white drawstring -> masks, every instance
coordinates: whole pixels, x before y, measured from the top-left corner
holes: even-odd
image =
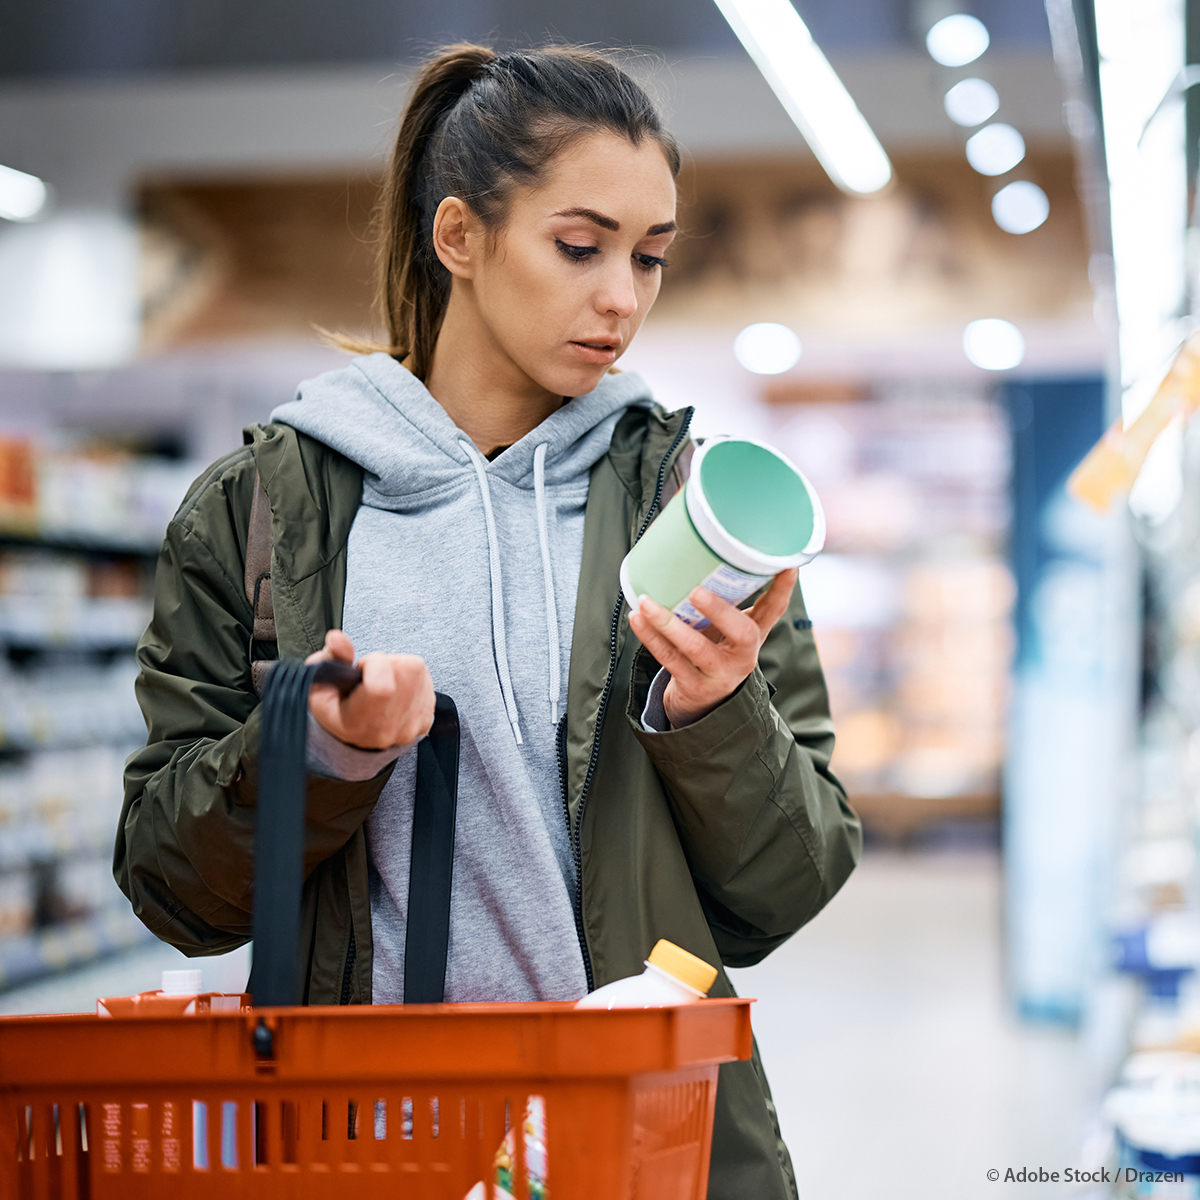
[[[549,662],[548,690],[553,724],[557,725],[560,693],[560,661],[561,653],[558,622],[550,553],[545,488],[545,461],[548,444],[542,443],[536,446],[534,454],[534,474],[535,498],[546,598]]]
[[[518,745],[523,744],[507,656],[500,557],[498,541],[485,464],[475,447],[467,439],[460,439],[459,443],[474,465],[479,483],[484,511],[489,547],[492,601],[493,642],[501,688],[506,710]]]

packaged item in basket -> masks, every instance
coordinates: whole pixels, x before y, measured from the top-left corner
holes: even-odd
[[[645,963],[645,970],[642,974],[613,982],[598,989],[581,999],[575,1007],[606,1009],[668,1006],[692,1003],[705,998],[717,976],[717,970],[703,960],[664,939],[659,939]]]
[[[246,993],[228,994],[202,991],[202,972],[198,970],[163,970],[161,989],[128,996],[102,998],[97,1000],[97,1016],[104,1017],[193,1015],[198,1013],[235,1012],[251,1007],[251,996]]]
[[[521,1127],[525,1168],[530,1200],[549,1200],[549,1193],[546,1187],[547,1167],[545,1100],[541,1095],[528,1096]],[[516,1129],[510,1129],[496,1154],[493,1165],[494,1177],[494,1191],[490,1196],[483,1182],[476,1183],[464,1200],[512,1200],[516,1190],[513,1175],[517,1166]]]

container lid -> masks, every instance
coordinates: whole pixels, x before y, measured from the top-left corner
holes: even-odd
[[[695,453],[685,494],[688,514],[701,537],[716,554],[738,569],[760,575],[768,575],[809,562],[823,547],[825,535],[825,515],[815,491],[796,467],[774,448],[750,439],[717,438],[704,443]]]
[[[705,995],[716,980],[718,971],[705,961],[664,939],[659,939],[649,956],[647,962]]]
[[[202,971],[198,969],[183,969],[179,970],[163,970],[161,981],[161,992],[167,996],[180,996],[196,994],[202,992]]]

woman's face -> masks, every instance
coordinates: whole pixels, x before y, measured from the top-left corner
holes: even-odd
[[[479,226],[467,239],[472,261],[471,284],[475,306],[495,348],[534,384],[559,397],[589,393],[627,348],[660,291],[664,255],[675,235],[676,183],[661,147],[650,137],[637,146],[613,133],[594,133],[574,143],[553,159],[540,186],[515,191],[506,223],[493,239]]]

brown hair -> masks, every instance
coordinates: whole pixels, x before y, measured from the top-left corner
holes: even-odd
[[[378,246],[376,303],[390,342],[384,346],[346,345],[356,349],[382,349],[398,357],[411,357],[410,367],[417,378],[426,378],[450,294],[450,276],[432,246],[433,219],[443,198],[454,195],[467,203],[487,228],[502,226],[514,186],[538,184],[550,159],[586,132],[608,130],[625,136],[637,146],[648,136],[658,141],[674,174],[679,174],[680,156],[675,140],[664,130],[651,99],[617,64],[599,52],[576,46],[557,46],[498,55],[486,47],[466,43],[449,46],[423,66],[402,119],[376,215]]]

